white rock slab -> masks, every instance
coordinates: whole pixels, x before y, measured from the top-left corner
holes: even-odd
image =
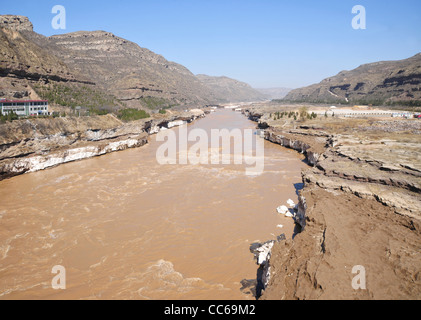
[[[283,214],[284,215],[288,213],[289,211],[288,207],[285,206],[281,206],[277,208],[277,211],[279,214]]]
[[[287,202],[287,204],[288,204],[290,208],[294,208],[295,206],[295,202],[293,200],[289,199]]]

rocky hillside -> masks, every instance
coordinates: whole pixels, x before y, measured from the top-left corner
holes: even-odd
[[[18,16],[0,16],[0,97],[10,99],[48,99],[54,111],[61,106],[72,107],[79,105],[89,108],[95,113],[101,106],[110,106],[123,107],[117,98],[99,86],[82,73],[65,63],[45,41],[45,37],[34,32],[32,24],[26,17]]]
[[[33,31],[33,25],[29,20],[27,17],[16,15],[0,15],[0,24],[1,28],[7,28],[11,30],[18,31]]]
[[[44,39],[43,43],[54,48],[57,55],[70,66],[82,73],[86,74],[90,80],[98,84],[114,95],[128,106],[133,107],[143,106],[152,108],[164,104],[172,105],[201,104],[207,103],[210,98],[210,93],[190,71],[181,65],[171,62],[147,49],[141,47],[134,43],[118,37],[108,32],[96,31],[94,32],[79,32],[54,36]]]
[[[25,16],[0,16],[0,89],[0,96],[4,98],[46,98],[53,104],[70,106],[85,105],[91,101],[91,107],[111,106],[156,109],[163,107],[198,105],[211,103],[212,94],[191,72],[181,65],[166,60],[161,56],[156,54],[131,42],[104,31],[82,32],[46,37],[34,32],[32,24]]]
[[[164,57],[136,44],[105,31],[97,31],[89,32],[83,31],[47,37],[34,32],[32,23],[25,16],[0,16],[0,96],[4,98],[39,98],[48,99],[52,105],[74,107],[79,105],[88,107],[94,113],[104,109],[127,108],[140,108],[157,111],[162,108],[199,106],[213,103],[253,101],[266,100],[266,96],[242,82],[224,77],[196,76],[182,65],[168,61]]]
[[[26,17],[14,16],[0,16],[0,96],[4,98],[39,98],[33,88],[36,83],[60,82],[67,83],[71,82],[78,83],[90,84],[87,80],[77,75],[61,60],[57,57],[51,54],[47,48],[41,47],[26,37],[23,33],[32,33],[32,25]]]
[[[405,60],[380,62],[363,65],[351,71],[343,71],[333,77],[328,78],[317,84],[291,91],[284,100],[302,102],[340,103],[363,104],[371,104],[375,105],[388,104],[418,105],[421,104],[421,53]]]
[[[200,74],[196,77],[212,92],[212,99],[219,103],[234,102],[250,102],[266,100],[269,98],[265,94],[258,91],[254,89],[248,84],[237,80],[222,76],[223,77],[214,77]]]

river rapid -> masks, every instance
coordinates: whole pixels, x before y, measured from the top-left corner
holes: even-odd
[[[163,142],[156,142],[156,136],[150,136],[150,143],[146,146],[60,166],[52,169],[20,176],[0,182],[0,299],[253,299],[252,295],[243,293],[241,281],[255,279],[257,267],[249,250],[250,243],[274,239],[284,232],[289,239],[293,231],[293,220],[277,214],[276,208],[291,199],[297,203],[302,170],[305,166],[304,156],[264,140],[265,162],[263,175],[246,176],[245,165],[159,165],[155,154]],[[230,110],[220,110],[187,126],[189,131],[198,127],[207,131],[222,128],[254,129],[256,125],[241,114]],[[52,289],[52,268],[58,264],[66,269],[66,290]]]

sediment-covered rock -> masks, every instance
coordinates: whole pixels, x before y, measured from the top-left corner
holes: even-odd
[[[2,174],[2,177],[8,177],[30,172],[34,172],[54,167],[66,163],[85,159],[103,155],[112,152],[125,150],[129,148],[133,148],[142,146],[148,143],[147,136],[148,135],[144,134],[126,139],[119,139],[109,140],[105,142],[95,143],[82,147],[70,148],[65,148],[42,155],[29,156],[21,158],[4,160],[0,162],[0,170]]]
[[[317,167],[303,171],[304,188],[301,192],[295,220],[301,227],[303,231],[290,241],[274,245],[266,262],[270,267],[269,281],[263,294],[264,299],[415,299],[421,296],[421,280],[418,266],[421,262],[420,224],[421,220],[420,176],[416,170],[408,170],[395,157],[396,165],[384,161],[384,155],[379,156],[374,151],[376,145],[371,145],[371,154],[366,149],[365,158],[361,157],[362,145],[345,144],[343,140],[338,147],[329,148],[315,161],[308,161]],[[364,290],[356,290],[351,286],[353,277],[352,268],[357,265],[362,265],[367,273],[368,288]],[[296,142],[268,133],[268,139],[298,151],[310,149],[304,144]],[[419,168],[416,161],[411,163],[411,167]]]
[[[284,133],[279,133],[279,131],[269,128],[265,133],[265,139],[272,142],[297,151],[306,155],[306,159],[310,165],[315,166],[324,150],[324,145],[326,145],[328,137],[319,137],[321,136],[312,137],[313,141],[310,142],[307,136],[305,140],[303,136],[297,136],[297,133],[289,131]]]
[[[380,131],[373,135],[361,137],[358,133],[366,129],[367,125],[362,128],[353,128],[346,134],[313,129],[310,125],[299,129],[269,127],[264,134],[267,140],[304,153],[309,164],[313,166],[302,173],[304,187],[300,192],[298,205],[294,217],[300,231],[291,239],[260,247],[264,257],[264,278],[262,299],[421,299],[421,274],[419,268],[421,264],[421,160],[419,156],[420,145],[418,131],[396,135],[387,131]],[[356,276],[363,276],[366,281],[366,289],[356,289],[352,284]],[[363,275],[355,273],[355,266],[365,271]],[[405,128],[412,127],[412,122],[406,122]],[[376,126],[368,122],[371,128]],[[265,116],[261,114],[259,121]]]
[[[0,180],[6,178],[29,172],[42,170],[66,163],[103,155],[109,153],[142,146],[148,143],[148,136],[157,133],[161,130],[176,127],[195,120],[206,115],[203,111],[197,111],[153,119],[140,120],[128,123],[123,123],[112,115],[91,117],[73,118],[36,119],[17,121],[0,125]]]
[[[259,267],[257,274],[257,284],[256,293],[257,297],[260,297],[262,292],[267,286],[270,280],[270,274],[271,276],[270,267],[270,261],[271,257],[272,249],[275,244],[285,240],[286,238],[284,234],[278,236],[276,241],[274,240],[268,241],[264,243],[253,243],[250,247],[250,251],[254,256]]]

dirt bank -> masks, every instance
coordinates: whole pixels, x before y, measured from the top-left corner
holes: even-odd
[[[301,230],[293,239],[276,242],[262,266],[269,277],[261,299],[421,299],[421,196],[421,158],[419,152],[421,144],[421,123],[414,120],[320,119],[303,122],[288,120],[272,121],[268,115],[251,110],[249,118],[259,121],[259,127],[266,127],[266,139],[306,154],[310,167],[302,173],[304,188],[300,193],[300,201],[295,219]],[[353,277],[360,276],[359,272],[352,273],[355,266],[363,266],[365,271],[366,289],[355,290],[352,285]]]

